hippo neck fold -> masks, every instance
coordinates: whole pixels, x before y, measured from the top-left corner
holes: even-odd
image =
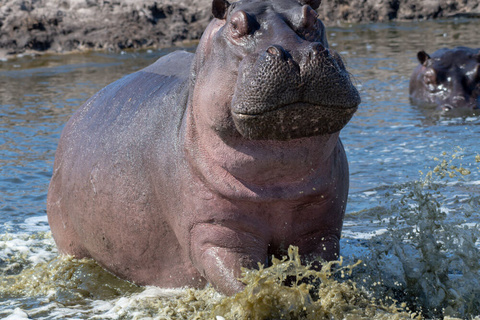
[[[310,194],[315,194],[322,191],[324,177],[330,174],[334,161],[333,156],[339,142],[339,133],[304,138],[285,141],[265,140],[249,140],[239,136],[224,138],[219,137],[214,130],[196,122],[193,114],[194,110],[190,104],[186,112],[185,149],[189,164],[194,175],[201,179],[204,184],[212,190],[230,198],[256,199],[260,201],[303,197]]]

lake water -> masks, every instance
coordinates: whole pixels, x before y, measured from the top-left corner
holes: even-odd
[[[432,110],[410,105],[408,97],[408,79],[416,64],[416,53],[420,50],[432,52],[441,47],[480,46],[479,20],[451,20],[328,27],[329,44],[343,56],[362,97],[362,103],[357,113],[341,134],[350,164],[350,191],[341,247],[345,267],[361,261],[352,269],[339,270],[335,275],[317,274],[322,284],[308,290],[303,286],[281,286],[281,278],[293,269],[306,273],[296,262],[294,251],[290,261],[278,262],[276,268],[246,273],[245,280],[248,284],[246,291],[233,298],[225,298],[208,288],[204,290],[163,290],[151,287],[140,288],[111,276],[91,261],[58,256],[46,219],[46,197],[57,143],[63,126],[79,106],[99,89],[121,77],[146,66],[173,49],[138,52],[29,56],[0,61],[0,318],[15,319],[188,319],[260,319],[275,318],[298,319],[409,319],[409,312],[429,318],[448,317],[467,318],[480,317],[480,254],[478,241],[480,217],[480,115],[472,112],[460,115],[439,114]]]

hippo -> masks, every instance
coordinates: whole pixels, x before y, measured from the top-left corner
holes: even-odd
[[[166,288],[203,288],[208,284],[223,294],[231,295],[242,290],[246,285],[239,280],[243,268],[252,269],[269,263],[273,257],[282,257],[291,245],[298,247],[305,263],[321,264],[317,261],[337,259],[349,184],[348,163],[338,133],[352,118],[360,103],[360,97],[340,56],[328,46],[324,26],[317,16],[318,0],[243,0],[231,3],[225,0],[213,0],[212,5],[213,18],[201,37],[195,53],[177,51],[160,58],[150,66],[122,78],[103,88],[78,109],[64,127],[58,144],[47,200],[47,214],[53,237],[61,254],[92,258],[115,275],[141,285],[150,285]]]
[[[409,86],[409,91],[411,102],[417,105],[431,105],[442,111],[449,111],[455,109],[480,109],[480,49],[474,49],[466,47],[456,47],[452,49],[445,48],[437,50],[431,56],[424,51],[419,51],[417,57],[420,64],[416,67],[411,76]]]

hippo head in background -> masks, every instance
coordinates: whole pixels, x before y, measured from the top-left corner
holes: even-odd
[[[324,25],[317,17],[316,10],[320,4],[320,0],[280,0],[272,1],[244,0],[230,4],[225,0],[213,0],[213,11],[215,18],[205,32],[197,50],[193,70],[194,78],[208,82],[194,85],[197,89],[193,94],[193,105],[208,106],[209,110],[202,112],[210,117],[209,122],[222,137],[240,135],[247,139],[260,140],[286,140],[338,132],[344,127],[354,114],[360,102],[360,98],[339,55],[328,47]],[[217,101],[214,105],[205,101]],[[219,104],[219,95],[223,100]]]
[[[447,111],[455,109],[480,109],[480,49],[475,49],[464,47],[457,47],[452,49],[443,48],[430,55],[423,51],[418,52],[417,56],[420,64],[416,68],[411,76],[409,88],[410,96],[412,103],[422,105],[433,105],[443,111]]]

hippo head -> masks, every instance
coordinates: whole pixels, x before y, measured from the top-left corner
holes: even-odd
[[[214,0],[212,11],[215,18],[206,29],[197,50],[192,72],[193,77],[193,105],[202,109],[197,115],[224,139],[233,135],[253,140],[287,140],[335,133],[342,129],[352,117],[360,102],[360,98],[339,55],[328,46],[324,27],[315,10],[320,4],[320,0],[242,0],[231,4],[225,0]]]
[[[412,74],[410,82],[410,98],[414,104],[419,104],[434,105],[444,111],[460,108],[475,109],[480,109],[480,49],[473,49],[465,47],[457,47],[453,49],[441,49],[430,55],[423,51],[418,52],[417,56],[419,64]]]

